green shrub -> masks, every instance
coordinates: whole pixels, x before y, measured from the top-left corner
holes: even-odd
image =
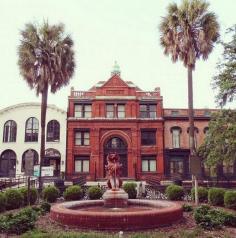
[[[194,218],[197,224],[201,226],[202,228],[207,229],[215,229],[220,228],[224,225],[225,219],[225,215],[222,211],[215,209],[210,209],[210,206],[206,205],[203,205],[195,209],[194,214]]]
[[[0,212],[1,212],[5,211],[7,202],[6,199],[5,193],[1,192],[0,193]]]
[[[46,201],[52,203],[50,202],[55,202],[56,200],[59,196],[59,191],[56,187],[51,185],[52,186],[45,187],[42,192],[42,198]]]
[[[98,199],[100,199],[102,196],[102,191],[100,187],[96,186],[91,186],[90,188],[89,186],[88,193],[89,199],[93,200]]]
[[[191,205],[187,204],[183,204],[182,207],[184,212],[189,212],[193,211],[193,207]]]
[[[194,214],[194,216],[196,223],[205,229],[212,229],[221,228],[223,225],[228,226],[236,227],[236,214],[230,213],[225,211],[221,209],[215,209],[209,208],[211,207],[207,205],[203,205],[195,209]]]
[[[224,204],[224,196],[225,190],[222,188],[210,188],[208,192],[208,202],[213,205],[218,205],[220,206]]]
[[[42,202],[40,206],[41,210],[43,214],[50,212],[51,207],[50,203],[46,202]]]
[[[136,191],[137,184],[133,182],[127,182],[129,183],[125,183],[123,186],[124,191],[127,193],[128,193],[128,198],[131,199],[136,199],[137,195],[137,189]]]
[[[198,196],[199,202],[207,202],[208,198],[208,189],[204,187],[198,187]],[[191,196],[192,200],[195,200],[195,188],[192,188],[191,191]]]
[[[18,189],[8,189],[8,191],[7,189],[5,193],[6,199],[6,206],[8,210],[12,209],[16,209],[20,207],[23,203],[23,196]]]
[[[183,187],[176,185],[172,185],[174,184],[170,185],[166,188],[165,194],[166,193],[168,199],[171,200],[182,200],[184,195],[184,192]]]
[[[236,209],[236,191],[226,191],[224,195],[224,203],[225,207],[233,209]]]
[[[18,234],[18,235],[23,233],[34,228],[36,220],[37,220],[37,214],[32,208],[28,207],[23,209],[17,213],[13,214],[8,214],[4,216],[0,217],[0,229],[2,232],[14,234]]]
[[[34,205],[37,200],[38,194],[37,189],[35,188],[30,188],[30,205]],[[19,189],[19,190],[23,196],[23,204],[25,205],[29,205],[27,204],[28,202],[27,198],[28,194],[28,190],[27,187],[23,187]]]
[[[231,213],[225,212],[225,220],[224,225],[229,226],[236,227],[236,214],[234,213],[235,214]]]
[[[71,185],[73,186],[69,186],[65,191],[63,194],[63,196],[65,199],[66,200],[80,200],[83,196],[83,192],[80,186],[78,185]]]

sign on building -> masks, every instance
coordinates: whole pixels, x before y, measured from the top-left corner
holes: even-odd
[[[42,177],[47,176],[53,176],[54,168],[53,166],[43,166],[42,168],[42,172],[41,173]]]
[[[39,165],[35,165],[34,167],[34,171],[33,176],[39,177]]]
[[[49,176],[53,176],[54,168],[53,166],[43,166],[41,172],[41,176],[44,177]],[[34,168],[34,176],[37,176],[38,178],[39,174],[39,165],[35,165]]]

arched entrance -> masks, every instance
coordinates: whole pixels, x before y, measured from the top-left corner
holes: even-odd
[[[26,176],[33,176],[34,172],[34,165],[37,165],[39,162],[39,157],[38,152],[32,149],[29,149],[23,153],[22,158],[22,164],[21,171],[25,173]]]
[[[44,165],[47,166],[53,166],[54,170],[53,175],[55,176],[59,176],[60,174],[61,155],[59,151],[55,149],[51,148],[45,150],[45,158]]]
[[[127,144],[120,138],[116,136],[115,136],[111,138],[104,144],[104,177],[106,174],[105,167],[107,164],[106,158],[109,152],[116,152],[120,157],[120,163],[122,164],[122,168],[121,177],[126,177],[128,176],[128,172],[127,153]]]
[[[14,151],[10,150],[6,150],[1,154],[0,161],[0,177],[15,177],[16,171],[16,155]]]

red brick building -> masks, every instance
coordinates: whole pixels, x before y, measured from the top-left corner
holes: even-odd
[[[146,175],[155,175],[160,174],[169,177],[176,173],[181,174],[183,178],[189,178],[189,149],[188,122],[187,109],[163,109],[163,100],[158,87],[153,91],[147,92],[142,90],[129,81],[121,80],[119,68],[116,66],[110,79],[100,82],[87,91],[75,91],[72,87],[69,99],[67,129],[67,161],[66,168],[67,174],[73,174],[78,175],[85,174],[89,180],[101,179],[105,177],[106,156],[110,150],[119,153],[123,165],[122,172],[122,177],[133,179],[144,179]],[[196,109],[195,112],[195,131],[196,145],[198,146],[202,143],[208,128],[208,124],[211,110]]]
[[[169,176],[176,173],[182,174],[183,178],[190,178],[189,169],[189,133],[188,110],[186,109],[164,109],[163,117],[164,119],[164,143],[165,147],[164,152],[164,158],[165,176]],[[224,162],[221,164],[219,164],[210,168],[205,166],[202,169],[202,174],[205,179],[210,179],[214,178],[218,181],[223,180],[229,181],[231,180],[235,180],[236,176],[236,162],[230,162],[226,163]],[[201,145],[207,133],[208,129],[208,123],[210,119],[211,113],[216,112],[218,109],[194,109],[195,140],[195,144],[196,148]]]
[[[102,81],[86,92],[76,91],[72,88],[69,98],[67,134],[67,174],[87,174],[87,179],[93,180],[105,177],[106,154],[110,151],[116,151],[120,156],[123,166],[122,173],[122,177],[137,179],[149,174],[164,173],[163,142],[163,133],[164,129],[163,118],[162,98],[160,94],[160,89],[158,88],[151,92],[146,92],[142,90],[129,81],[125,81],[120,78],[120,72],[117,67],[112,73],[111,78],[107,81]]]

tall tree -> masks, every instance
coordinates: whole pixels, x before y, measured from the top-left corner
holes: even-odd
[[[206,163],[210,166],[213,166],[218,164],[222,164],[223,161],[227,163],[234,162],[236,159],[235,154],[236,156],[236,111],[232,110],[222,110],[217,113],[213,114],[211,120],[209,124],[209,129],[205,138],[204,142],[198,149],[198,155],[205,159]]]
[[[174,62],[181,60],[187,69],[188,79],[188,108],[189,126],[190,156],[196,155],[196,150],[194,140],[194,123],[193,100],[192,72],[195,68],[196,60],[201,58],[206,60],[213,49],[213,45],[219,36],[219,26],[215,14],[208,11],[209,4],[203,0],[183,0],[179,7],[176,3],[169,4],[167,11],[167,15],[163,17],[160,26],[160,30],[161,34],[160,41],[164,49],[164,54],[171,55],[173,63]],[[197,180],[195,176],[195,201],[197,205],[198,203]]]
[[[220,43],[222,44],[224,49],[223,53],[222,58],[217,65],[218,72],[216,76],[214,76],[213,81],[213,87],[219,90],[216,100],[220,106],[224,106],[227,102],[231,102],[236,99],[236,24],[227,30],[227,34],[231,36],[233,38],[228,42],[225,43],[223,42]]]
[[[46,21],[40,26],[30,23],[26,24],[24,30],[21,31],[21,35],[20,44],[18,50],[18,63],[21,74],[31,89],[35,89],[37,96],[41,95],[41,135],[40,154],[39,189],[42,190],[41,169],[44,161],[45,151],[45,126],[47,106],[48,91],[55,93],[62,87],[68,84],[74,72],[75,67],[73,46],[73,42],[69,35],[65,35],[64,30],[64,24],[50,25]]]
[[[163,17],[160,26],[160,30],[161,34],[160,41],[166,55],[171,55],[173,62],[180,60],[182,61],[188,72],[188,102],[190,130],[189,129],[190,143],[190,151],[191,155],[195,154],[194,131],[193,104],[192,74],[192,72],[195,68],[196,60],[201,58],[206,60],[213,49],[213,45],[219,36],[219,26],[215,14],[208,11],[209,4],[203,0],[183,0],[179,7],[176,3],[170,4],[167,9],[167,15]]]

